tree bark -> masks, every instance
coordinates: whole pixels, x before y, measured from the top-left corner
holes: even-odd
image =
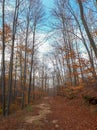
[[[5,23],[5,0],[3,0],[2,11],[2,76],[1,74],[2,78],[1,76],[2,81],[1,79],[2,89],[2,104],[3,114],[5,117],[6,111],[5,113],[6,109],[5,111],[6,108],[5,103],[5,31],[4,27]]]
[[[11,54],[10,59],[9,72],[9,76],[8,89],[8,95],[7,108],[7,115],[9,115],[10,111],[11,95],[12,93],[12,78],[13,68],[13,64],[14,50],[15,38],[16,32],[16,28],[18,16],[19,2],[19,0],[16,0],[15,9],[13,23],[12,37],[12,41]]]
[[[86,32],[89,40],[90,42],[90,44],[94,51],[96,57],[97,59],[97,49],[94,39],[92,37],[90,32],[86,21],[84,16],[84,12],[82,2],[81,0],[78,0],[78,2],[80,10],[81,19],[84,26]]]
[[[81,27],[79,22],[76,16],[73,11],[71,6],[69,4],[70,8],[69,9],[71,13],[74,17],[79,28],[80,34],[81,32],[82,41],[87,51],[89,58],[92,70],[92,74],[95,79],[96,79],[96,74],[94,64],[93,59],[91,55],[88,47],[86,43],[86,41],[83,35]]]

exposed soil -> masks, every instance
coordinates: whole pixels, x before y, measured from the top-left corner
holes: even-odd
[[[92,112],[91,113],[89,109],[87,109],[89,108],[85,106],[81,100],[81,99],[76,98],[72,100],[66,99],[68,98],[60,97],[57,97],[50,99],[49,104],[50,102],[51,110],[53,111],[51,115],[50,113],[48,116],[49,121],[56,120],[57,120],[57,123],[54,123],[53,127],[55,127],[52,129],[57,130],[97,130],[97,114]],[[55,128],[56,126],[57,124],[57,128]],[[48,124],[47,125],[48,127]]]
[[[25,111],[26,110],[16,113],[18,114],[12,115],[0,121],[0,130],[97,130],[97,113],[90,111],[90,109],[86,106],[85,105],[80,98],[75,98],[71,100],[68,99],[64,97],[57,96],[53,97],[46,97],[37,105],[32,106],[33,110],[29,112]]]
[[[46,103],[42,103],[44,104],[40,104],[36,106],[36,107],[40,108],[39,113],[38,115],[32,116],[28,116],[25,118],[25,122],[30,123],[32,123],[36,121],[40,121],[40,120],[45,118],[47,114],[51,113],[49,105]]]

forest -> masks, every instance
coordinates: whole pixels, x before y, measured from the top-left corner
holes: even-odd
[[[0,117],[1,121],[0,126],[0,130],[33,130],[74,130],[97,130],[96,120],[97,122],[97,0],[50,0],[48,6],[44,4],[47,0],[0,0]],[[14,114],[17,114],[13,116],[20,116],[18,112],[22,112],[22,115],[26,113],[33,115],[35,111],[37,116],[38,109],[42,109],[38,112],[44,115],[37,117],[42,120],[42,116],[48,114],[48,120],[42,122],[39,120],[37,121],[26,115],[28,117],[27,120],[22,122],[22,128],[14,128],[19,125],[17,125],[17,120],[13,121],[16,118],[20,121],[18,117],[10,117]],[[5,128],[1,125],[4,121],[8,124],[16,124],[12,128],[7,124]],[[41,102],[45,103],[35,108],[33,106]],[[11,123],[8,123],[9,118],[13,119]],[[76,118],[77,113],[82,117]],[[34,127],[31,123],[35,120]],[[68,110],[67,113],[63,114],[65,110]],[[83,125],[81,124],[81,120],[84,120]],[[62,123],[66,121],[64,126]],[[76,126],[74,124],[79,121]],[[86,119],[84,116],[86,113]],[[71,121],[69,120],[74,117]],[[72,113],[74,113],[72,117]],[[58,118],[62,116],[62,118]],[[21,120],[23,120],[23,116]]]

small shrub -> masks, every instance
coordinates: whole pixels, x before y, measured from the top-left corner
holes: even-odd
[[[85,95],[84,97],[83,95],[83,99],[90,104],[95,105],[97,104],[97,98],[95,97],[93,97],[89,95]]]
[[[4,109],[0,108],[0,114],[2,114],[3,110]]]
[[[26,108],[27,113],[28,112],[31,112],[32,110],[32,105],[28,105]]]
[[[67,99],[74,99],[76,96],[75,97],[74,93],[70,93],[67,97],[69,98]]]
[[[92,99],[92,98],[94,98],[89,95],[84,95],[83,98],[86,102]]]

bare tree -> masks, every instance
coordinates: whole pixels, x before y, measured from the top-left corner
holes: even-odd
[[[32,22],[33,24],[31,29],[33,30],[33,34],[31,35],[33,35],[32,40],[32,45],[31,49],[32,47],[31,56],[31,66],[30,71],[29,82],[28,97],[28,103],[30,103],[30,95],[31,89],[32,77],[32,73],[33,71],[33,75],[34,77],[34,66],[33,68],[34,62],[34,58],[36,46],[36,33],[38,25],[41,25],[41,21],[43,21],[44,13],[42,4],[40,0],[36,0],[33,7],[32,12]],[[34,84],[33,85],[33,92],[34,90]],[[34,82],[34,78],[33,77],[33,82]]]
[[[97,56],[97,48],[94,40],[91,34],[86,21],[85,19],[83,6],[82,3],[82,1],[80,0],[78,0],[78,2],[80,10],[81,19],[84,26],[86,32],[89,40],[90,42],[90,44],[94,51],[96,58]]]
[[[14,16],[13,21],[12,34],[12,41],[11,52],[10,59],[9,72],[9,76],[8,89],[8,96],[7,109],[7,116],[9,114],[10,110],[11,97],[12,91],[12,76],[13,68],[13,64],[14,50],[15,38],[16,34],[17,22],[18,18],[19,4],[20,0],[16,0],[15,7]]]
[[[6,113],[5,108],[6,108],[5,103],[5,27],[4,29],[5,23],[5,0],[3,0],[2,5],[2,102],[3,106],[2,104],[3,110],[3,115],[5,116]]]
[[[93,67],[93,69],[92,73],[94,78],[96,79],[96,75],[95,68],[93,61],[93,58],[91,56],[90,51],[87,44],[84,36],[82,31],[81,26],[76,15],[73,10],[70,4],[69,3],[69,8],[68,8],[71,13],[74,17],[77,24],[82,38],[82,42],[84,45],[88,54],[91,66],[92,69]],[[83,76],[82,75],[82,77],[83,77]],[[84,79],[83,80],[84,82]]]

